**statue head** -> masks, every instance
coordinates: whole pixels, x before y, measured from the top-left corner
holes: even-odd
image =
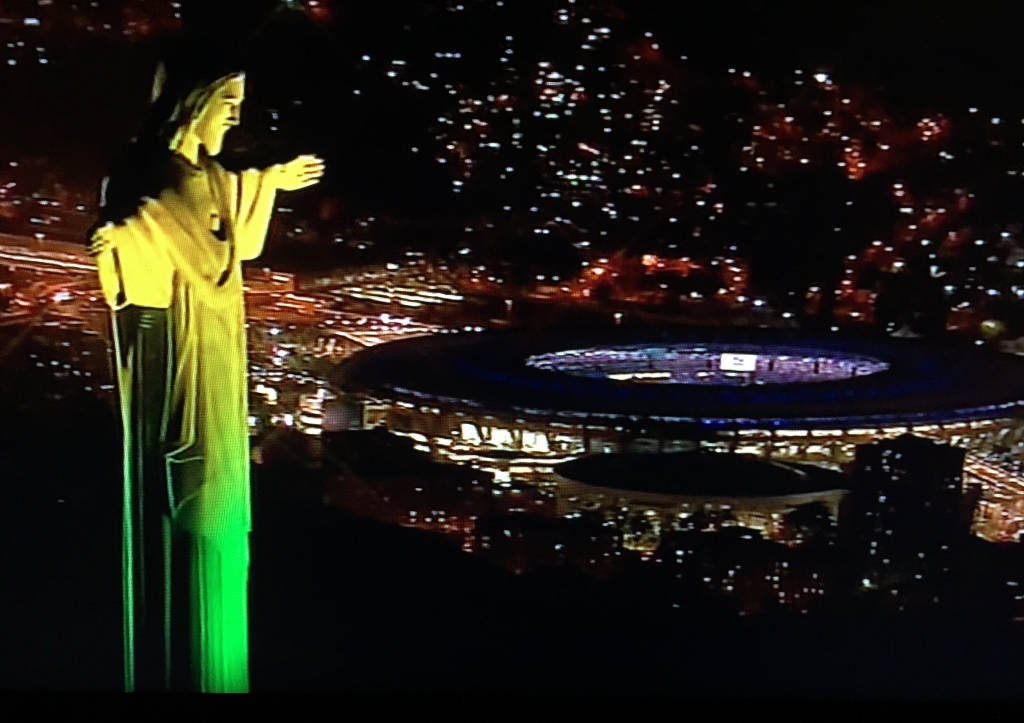
[[[186,53],[185,58],[196,62],[181,62],[181,56],[172,56],[177,62],[158,65],[152,88],[150,101],[141,129],[114,164],[102,188],[99,217],[89,233],[107,222],[119,223],[136,211],[145,198],[157,198],[162,191],[178,182],[178,167],[169,161],[170,153],[181,153],[190,159],[216,156],[221,152],[226,131],[239,122],[239,109],[243,99],[245,75],[229,64],[219,62],[205,63],[197,61]]]
[[[176,152],[184,146],[200,147],[208,157],[215,157],[222,151],[224,136],[229,129],[239,124],[241,105],[244,99],[245,79],[244,73],[234,73],[219,78],[208,84],[201,84],[191,90],[177,105],[172,114],[172,121],[177,125],[169,140],[169,148]]]

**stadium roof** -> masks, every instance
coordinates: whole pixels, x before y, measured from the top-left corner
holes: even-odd
[[[413,338],[373,347],[343,362],[331,377],[338,389],[422,405],[456,404],[469,411],[589,423],[690,425],[712,429],[775,428],[840,428],[924,424],[1020,415],[1024,409],[1024,359],[964,345],[939,345],[911,339],[870,339],[841,336],[805,336],[797,332],[765,329],[610,329],[589,330],[503,331]],[[887,370],[853,378],[819,382],[732,386],[704,384],[648,384],[578,376],[526,366],[527,357],[547,352],[596,347],[618,348],[635,345],[713,344],[744,353],[776,353],[800,348],[815,354],[859,355],[889,363]]]
[[[840,473],[812,465],[774,462],[747,455],[706,452],[683,452],[679,453],[649,454],[640,453],[591,455],[557,465],[554,471],[563,477],[589,485],[624,490],[693,496],[736,497],[768,497],[807,494],[846,489],[845,478]]]

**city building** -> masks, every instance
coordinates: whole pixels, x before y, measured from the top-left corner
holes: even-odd
[[[942,602],[951,591],[958,550],[968,538],[974,500],[963,492],[965,450],[907,434],[894,439],[858,446],[853,465],[853,494],[851,499],[850,524],[854,554],[860,565],[860,585],[866,591],[883,593],[883,602],[890,602],[900,609],[913,604]]]
[[[695,598],[708,597],[731,608],[741,615],[779,611],[810,612],[824,603],[828,595],[839,592],[832,570],[834,559],[821,558],[764,538],[755,530],[739,526],[728,526],[715,529],[674,530],[665,534],[655,554],[667,569],[671,583],[670,592],[675,608],[691,607]]]

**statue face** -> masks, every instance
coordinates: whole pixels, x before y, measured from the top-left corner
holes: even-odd
[[[240,108],[244,98],[244,78],[232,78],[221,86],[210,98],[203,109],[194,128],[194,132],[210,157],[218,156],[222,149],[224,136],[230,128],[240,123]]]

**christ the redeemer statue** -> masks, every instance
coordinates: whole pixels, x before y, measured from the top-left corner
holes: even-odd
[[[277,191],[301,189],[319,182],[325,163],[311,154],[267,168],[230,173],[215,161],[227,131],[238,122],[246,84],[243,73],[211,73],[161,93],[157,82],[153,106],[164,115],[136,144],[140,149],[131,163],[114,171],[104,184],[101,217],[90,237],[103,293],[113,311],[116,369],[124,432],[124,502],[123,545],[125,684],[128,690],[248,691],[248,589],[250,513],[246,338],[241,263],[261,254]]]

